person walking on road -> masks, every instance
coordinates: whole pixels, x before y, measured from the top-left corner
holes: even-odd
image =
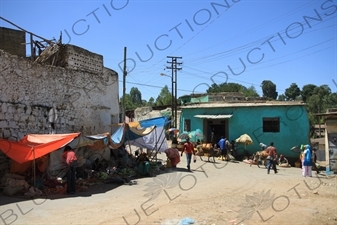
[[[275,173],[276,175],[277,171],[276,164],[277,155],[277,151],[275,147],[274,148],[274,144],[275,143],[271,142],[269,147],[267,147],[266,152],[268,154],[267,158],[268,162],[267,167],[267,174],[271,173],[270,172],[270,170],[271,166],[272,166]]]
[[[183,156],[183,152],[185,152],[187,161],[187,167],[188,171],[190,171],[190,167],[192,156],[192,154],[195,155],[194,149],[194,145],[191,143],[189,138],[187,138],[186,141],[186,143],[184,143],[181,154],[181,156]]]

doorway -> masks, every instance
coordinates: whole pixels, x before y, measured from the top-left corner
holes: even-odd
[[[228,138],[228,124],[226,120],[208,120],[207,123],[207,142],[209,143],[216,144],[221,138],[221,136],[224,136],[226,138]]]

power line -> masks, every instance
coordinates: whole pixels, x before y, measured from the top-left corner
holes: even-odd
[[[191,64],[196,64],[200,65],[205,63],[212,62],[226,58],[235,55],[242,53],[248,50],[253,46],[260,43],[261,45],[261,41],[265,41],[268,37],[264,37],[250,43],[232,49],[217,53],[212,54],[208,56],[204,56],[199,58],[193,59],[189,59],[192,61]],[[302,35],[314,32],[320,31],[320,30],[328,28],[332,26],[329,26],[325,27],[314,30],[311,28],[310,30],[306,30]],[[327,19],[325,19],[328,15],[320,14],[321,18],[325,20],[323,21],[325,22],[334,18],[336,17],[331,17]],[[272,35],[276,37],[276,38],[270,41],[272,43],[280,40],[278,37],[277,33]],[[282,29],[284,30],[279,31],[280,34],[284,34],[286,29]],[[311,26],[313,27],[317,26],[322,23],[318,23],[313,25]],[[161,60],[154,64],[154,65],[158,65],[162,60]],[[154,70],[153,66],[150,70],[150,68],[146,71]],[[294,31],[291,30],[288,34],[292,34]],[[284,16],[284,15],[280,17],[273,20],[277,20]],[[142,71],[138,72],[135,73],[139,75]],[[292,11],[288,13],[286,14],[290,14],[289,13],[293,14]],[[306,5],[302,7],[308,7]],[[247,32],[251,32],[253,30],[251,30]],[[205,48],[204,50],[200,50],[202,51],[206,50]],[[260,26],[256,28],[256,29],[260,27]],[[181,45],[179,48],[182,47]],[[265,25],[260,25],[263,26]],[[266,62],[261,62],[264,63]]]
[[[152,85],[140,83],[132,82],[127,81],[126,83],[131,84],[143,86],[147,86],[148,87],[161,89],[164,87],[160,86]],[[178,89],[179,91],[186,92],[192,92],[192,90]],[[118,82],[122,83],[124,81],[119,80]]]

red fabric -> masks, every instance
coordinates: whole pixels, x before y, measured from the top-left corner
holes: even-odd
[[[174,158],[179,157],[179,153],[178,149],[174,148],[168,148],[170,149],[166,149],[165,152],[168,158]]]
[[[67,165],[71,165],[72,163],[73,162],[77,160],[77,159],[76,155],[74,151],[67,151],[63,153],[62,156],[67,164]]]
[[[189,143],[187,142],[185,143],[184,144],[182,150],[183,153],[185,150],[186,154],[191,154],[193,153],[194,155],[194,146],[190,141]]]
[[[175,167],[180,161],[180,156],[174,158],[170,158],[171,164],[171,166]]]
[[[68,134],[30,134],[25,136],[24,138],[17,142],[3,139],[0,139],[0,149],[9,157],[18,163],[22,163],[30,161],[45,155],[58,149],[62,147],[67,144],[80,135],[80,133],[72,133]]]

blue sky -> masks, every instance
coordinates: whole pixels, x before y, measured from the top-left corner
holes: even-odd
[[[172,70],[165,69],[168,64],[167,56],[183,57],[177,61],[182,63],[182,70],[178,71],[178,96],[194,93],[204,93],[212,83],[235,82],[248,87],[253,85],[261,96],[262,92],[260,85],[264,79],[274,82],[280,95],[294,82],[301,88],[306,84],[322,85],[327,83],[333,92],[337,92],[337,0],[310,1],[306,0],[292,1],[219,0],[207,1],[184,0],[180,1],[144,1],[122,0],[100,1],[32,1],[0,0],[0,16],[29,31],[48,39],[59,38],[61,30],[63,34],[63,43],[69,43],[104,56],[104,66],[119,72],[119,92],[122,97],[122,75],[124,47],[127,47],[127,64],[126,93],[134,86],[141,91],[143,99],[156,98],[165,84],[171,89],[171,78],[159,74],[164,73],[170,76]],[[0,27],[15,28],[11,25],[0,20]]]

